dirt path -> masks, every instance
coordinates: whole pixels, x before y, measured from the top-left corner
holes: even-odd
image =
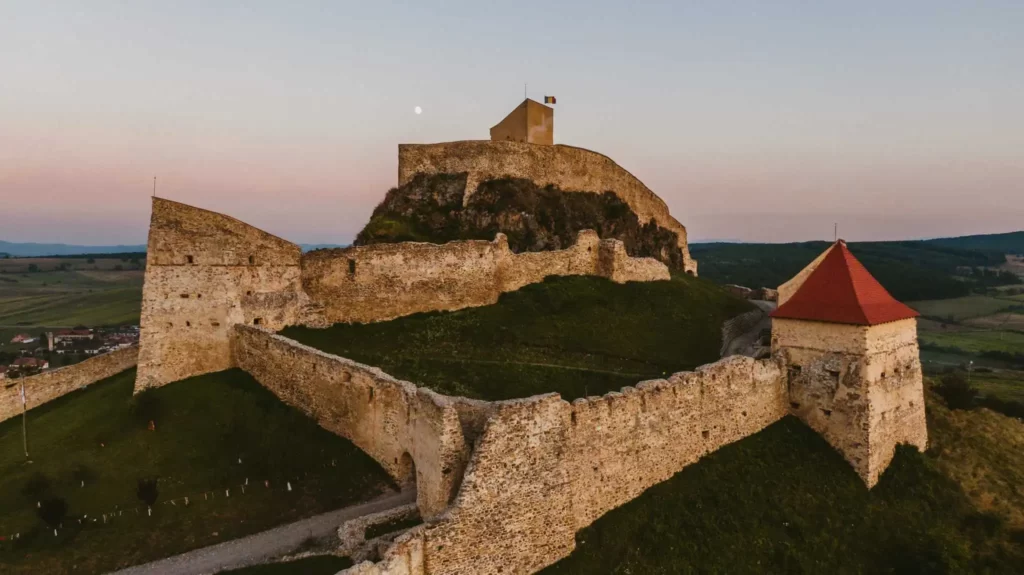
[[[769,315],[776,307],[775,302],[764,301],[760,300],[752,300],[752,303],[761,309],[763,313],[761,320],[751,328],[742,334],[733,339],[727,346],[723,357],[727,357],[733,355],[743,355],[754,356],[756,345],[763,330],[771,328],[771,319]]]
[[[271,559],[293,552],[309,538],[320,539],[333,537],[341,523],[354,518],[404,505],[415,501],[416,495],[414,488],[402,492],[388,495],[371,501],[315,516],[242,538],[195,550],[179,555],[113,572],[113,575],[206,575],[266,562]]]

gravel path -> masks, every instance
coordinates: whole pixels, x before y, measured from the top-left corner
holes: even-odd
[[[400,506],[415,501],[416,495],[414,488],[402,492],[387,495],[371,501],[315,516],[242,538],[195,550],[179,555],[114,572],[113,575],[208,575],[222,571],[261,563],[294,551],[307,539],[311,537],[319,539],[334,536],[341,523],[350,519]]]
[[[738,336],[729,343],[723,356],[726,357],[733,355],[744,355],[753,356],[755,348],[762,330],[771,328],[771,319],[769,315],[776,307],[776,303],[760,300],[752,300],[751,302],[762,310],[764,314],[759,323],[754,326],[744,333]]]

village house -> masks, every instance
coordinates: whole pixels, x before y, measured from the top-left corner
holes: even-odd
[[[92,340],[94,336],[93,331],[89,329],[75,328],[77,329],[66,329],[60,330],[54,333],[54,341],[58,343],[65,341],[73,341]]]
[[[34,342],[38,338],[35,338],[27,334],[17,334],[11,341],[12,344],[24,343],[25,344]]]
[[[8,368],[9,367],[0,365],[0,380],[6,379],[7,375]]]

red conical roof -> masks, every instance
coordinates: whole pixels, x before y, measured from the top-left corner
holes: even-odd
[[[795,293],[772,313],[771,317],[860,325],[875,325],[919,316],[916,311],[893,298],[885,289],[852,254],[840,239]]]

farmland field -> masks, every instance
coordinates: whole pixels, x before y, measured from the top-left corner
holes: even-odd
[[[978,295],[972,295],[964,297],[938,300],[928,300],[911,302],[907,303],[924,316],[949,321],[959,321],[991,315],[1008,309],[1018,304],[1007,299]]]
[[[138,323],[141,300],[144,261],[136,257],[118,258],[20,258],[0,260],[0,329],[5,330],[24,326],[24,331],[40,327],[68,327],[76,325],[95,326]]]
[[[1024,348],[1024,333],[1008,331],[964,331],[944,332],[922,331],[918,332],[921,343],[949,348],[956,348],[969,353],[980,353],[988,351],[1000,351],[1010,353],[1020,353]]]

